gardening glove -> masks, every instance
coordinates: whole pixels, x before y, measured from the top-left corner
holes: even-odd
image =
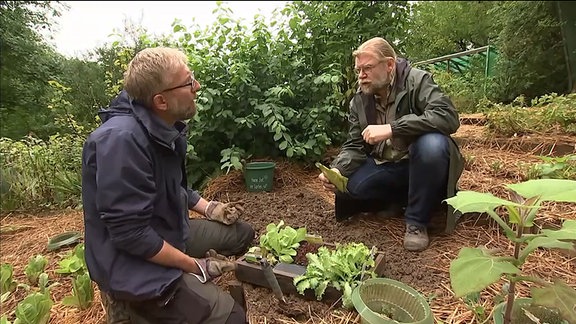
[[[348,178],[341,175],[340,169],[334,168],[330,169],[318,162],[315,165],[322,171],[319,176],[319,178],[322,182],[324,187],[329,190],[333,191],[348,192],[347,188]]]
[[[217,221],[224,224],[228,225],[232,224],[237,221],[240,215],[244,212],[243,203],[242,201],[226,203],[222,203],[217,201],[210,201],[206,208],[205,212],[205,216],[210,220]]]
[[[223,273],[236,270],[237,266],[235,262],[228,260],[225,256],[218,254],[215,250],[211,249],[206,253],[206,257],[201,259],[195,259],[206,280],[202,281],[200,277],[199,279],[203,282],[210,281],[222,275]]]

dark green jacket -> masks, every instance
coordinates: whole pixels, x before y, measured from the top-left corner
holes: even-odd
[[[460,125],[458,114],[450,99],[444,94],[433,80],[429,72],[410,67],[409,63],[403,59],[398,59],[396,65],[396,73],[394,87],[396,94],[395,101],[391,108],[396,110],[396,120],[391,122],[392,134],[392,141],[398,141],[408,145],[422,134],[433,132],[439,132],[450,137],[450,167],[447,191],[447,198],[455,195],[457,183],[463,169],[463,159],[455,142],[450,135],[456,132]],[[344,176],[349,176],[363,164],[372,147],[364,141],[361,133],[369,124],[376,124],[375,96],[364,94],[359,90],[350,102],[349,121],[350,127],[348,137],[336,159],[332,162],[331,167],[337,167]]]

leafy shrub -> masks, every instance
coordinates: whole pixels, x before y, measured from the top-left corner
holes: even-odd
[[[503,136],[524,135],[538,133],[544,134],[559,133],[568,134],[572,135],[576,134],[576,94],[559,95],[552,93],[532,100],[529,107],[523,96],[517,98],[510,104],[492,104],[490,108],[486,108],[485,112],[487,119],[487,127],[492,133]]]
[[[492,77],[486,77],[483,62],[473,58],[470,62],[470,68],[462,72],[454,71],[450,72],[436,68],[428,68],[432,71],[435,80],[444,92],[448,95],[458,111],[461,113],[475,113],[480,111],[479,104],[488,99],[491,99],[492,88],[496,86]]]
[[[2,197],[0,205],[3,212],[21,209],[34,209],[77,205],[80,201],[80,184],[81,154],[83,139],[72,135],[57,135],[50,136],[47,142],[29,135],[21,140],[14,140],[7,138],[0,138],[0,153],[2,157],[1,166],[1,191]]]

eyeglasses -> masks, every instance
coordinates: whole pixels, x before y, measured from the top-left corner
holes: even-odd
[[[369,74],[370,74],[375,67],[381,63],[385,62],[389,59],[392,59],[392,57],[386,57],[385,59],[381,60],[374,64],[367,64],[361,67],[355,68],[354,67],[354,72],[358,77],[364,70],[364,73]]]
[[[367,74],[370,74],[373,69],[378,65],[381,63],[385,62],[383,61],[379,61],[378,63],[374,64],[367,64],[361,67],[355,68],[354,67],[354,72],[356,75],[357,76],[361,74],[362,72],[362,71]]]
[[[192,91],[196,85],[197,80],[195,79],[194,74],[191,74],[191,81],[185,84],[162,90],[159,93],[171,91],[177,89],[186,87],[190,87],[191,92]]]

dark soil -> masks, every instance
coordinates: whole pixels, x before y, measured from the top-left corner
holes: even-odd
[[[294,263],[300,265],[307,266],[308,262],[308,258],[307,260],[306,255],[308,253],[313,253],[311,254],[317,253],[318,249],[321,245],[320,244],[316,244],[310,243],[306,241],[303,241],[300,245],[300,246],[297,250],[297,254],[294,258]]]
[[[369,247],[376,246],[379,251],[385,251],[386,263],[383,276],[401,281],[426,294],[434,294],[442,281],[449,286],[449,278],[439,270],[430,269],[428,265],[435,264],[433,260],[438,254],[438,250],[430,249],[420,253],[413,253],[405,251],[402,246],[404,224],[402,219],[378,217],[374,215],[364,215],[356,217],[345,223],[336,222],[334,215],[333,195],[325,192],[315,180],[316,172],[313,171],[308,175],[310,179],[306,186],[283,186],[276,183],[272,192],[248,192],[243,188],[236,188],[226,192],[221,192],[214,198],[226,201],[244,200],[245,213],[241,218],[252,224],[259,236],[266,232],[266,227],[270,222],[278,223],[282,218],[286,224],[295,228],[306,226],[308,233],[321,235],[325,242],[333,243],[362,242]],[[290,320],[286,313],[270,306],[278,303],[268,289],[245,284],[246,298],[250,313],[259,317],[252,320],[258,321],[265,316],[269,323],[279,319]],[[312,301],[307,303],[311,310],[307,313],[322,317],[332,311],[331,305],[321,302]],[[304,242],[295,259],[295,263],[302,265],[306,263],[305,253],[317,251],[318,245]],[[431,241],[443,238],[444,234],[432,234]],[[305,302],[297,296],[289,296],[297,299],[301,303]],[[254,239],[254,245],[258,245],[258,239]],[[297,316],[300,322],[302,316]]]

